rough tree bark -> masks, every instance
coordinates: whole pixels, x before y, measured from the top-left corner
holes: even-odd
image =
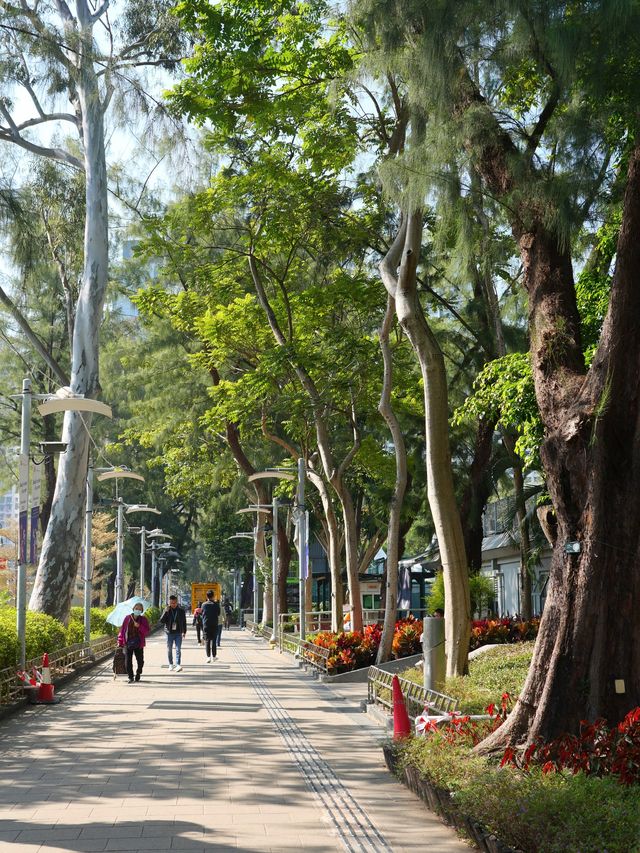
[[[640,146],[636,145],[630,157],[620,233],[609,307],[596,355],[588,372],[585,368],[570,253],[565,243],[550,229],[548,213],[536,205],[534,192],[520,192],[520,204],[511,208],[511,227],[523,261],[524,285],[528,293],[534,384],[545,432],[541,454],[557,525],[547,599],[532,664],[519,700],[506,722],[479,747],[484,751],[579,729],[580,720],[604,716],[615,723],[640,702],[640,625],[636,617],[640,604],[640,574],[636,568],[640,554],[640,346],[638,269],[640,265]],[[508,197],[528,179],[535,188],[536,175],[531,167],[524,176],[512,170],[519,154],[508,135],[495,120],[469,78],[461,85],[458,108],[485,112],[481,138],[467,139],[476,167],[490,191],[498,198]],[[567,542],[578,542],[579,553],[566,553]]]
[[[453,676],[466,672],[470,630],[470,602],[468,573],[462,528],[455,498],[449,443],[447,382],[443,355],[425,317],[418,297],[416,275],[420,255],[423,226],[422,211],[418,209],[410,212],[403,222],[389,251],[380,265],[381,276],[388,293],[395,299],[397,317],[412,345],[419,363],[424,386],[427,492],[439,546],[445,583],[445,632],[447,656],[447,674]]]

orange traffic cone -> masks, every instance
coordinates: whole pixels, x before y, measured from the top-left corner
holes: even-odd
[[[392,682],[393,714],[394,730],[394,739],[398,739],[409,736],[411,732],[411,727],[404,697],[403,696],[398,676],[394,675]]]
[[[48,653],[45,652],[43,656],[42,665],[42,680],[39,686],[38,697],[38,702],[49,703],[54,702],[54,685],[52,684],[49,663]]]

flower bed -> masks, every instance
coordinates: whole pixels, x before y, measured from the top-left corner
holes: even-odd
[[[470,644],[470,651],[488,644],[514,643],[534,640],[537,636],[540,620],[536,618],[526,621],[519,621],[506,618],[501,619],[484,619],[472,621]]]
[[[375,661],[382,633],[381,625],[368,625],[361,631],[332,633],[327,631],[311,635],[307,638],[314,644],[329,650],[330,654],[327,663],[327,670],[331,675],[371,666]],[[396,622],[392,647],[394,658],[402,658],[417,654],[421,651],[420,638],[422,631],[422,622],[411,616]]]
[[[538,743],[523,752],[506,751],[499,764],[473,752],[474,745],[502,722],[510,698],[505,694],[499,713],[494,707],[486,708],[493,718],[484,722],[472,722],[467,715],[454,717],[444,728],[427,727],[427,735],[386,744],[384,748],[387,764],[399,778],[447,821],[463,831],[486,852],[522,850],[526,853],[597,853],[629,853],[640,850],[640,708],[631,711],[620,725],[609,728],[604,721],[583,725],[579,737],[566,736],[548,744]]]

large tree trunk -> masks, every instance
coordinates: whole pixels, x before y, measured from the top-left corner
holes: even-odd
[[[104,298],[108,275],[108,227],[107,180],[104,141],[103,110],[93,65],[91,26],[87,25],[82,31],[80,69],[77,85],[77,95],[82,117],[82,131],[86,186],[86,207],[83,280],[79,295],[73,339],[71,390],[77,394],[94,396],[98,388],[98,345]],[[90,417],[68,412],[65,416],[63,440],[68,441],[68,451],[61,456],[52,508],[29,606],[33,610],[45,612],[63,621],[68,618],[83,534],[85,487],[88,462],[88,432]]]
[[[640,327],[636,319],[640,316],[640,146],[631,155],[610,303],[598,350],[588,375],[581,377],[566,366],[567,352],[571,355],[570,322],[557,323],[559,298],[553,291],[563,286],[558,271],[564,275],[565,295],[573,292],[570,267],[559,263],[560,252],[546,234],[522,234],[521,239],[534,330],[532,348],[536,392],[547,431],[541,454],[557,519],[557,538],[552,563],[549,590],[531,668],[516,707],[504,725],[480,746],[484,751],[541,737],[547,739],[566,731],[577,731],[581,720],[603,716],[614,724],[640,702],[640,573],[637,568],[640,557]],[[565,545],[578,542],[579,552],[567,553]],[[554,343],[560,358],[560,367],[552,360]]]
[[[392,438],[395,453],[396,475],[393,494],[390,502],[387,541],[387,557],[385,574],[384,593],[385,608],[382,634],[376,660],[378,665],[391,659],[394,632],[397,613],[398,587],[398,570],[401,514],[407,482],[407,464],[406,447],[402,430],[391,404],[391,392],[393,384],[393,364],[389,341],[389,334],[395,311],[395,301],[389,294],[385,316],[379,334],[379,341],[384,364],[383,382],[379,410],[388,425]]]
[[[466,671],[470,632],[470,603],[468,570],[461,521],[455,497],[449,443],[447,382],[443,355],[423,313],[417,293],[416,272],[420,254],[423,225],[421,210],[414,210],[404,221],[388,254],[380,265],[381,275],[388,292],[395,298],[397,316],[411,343],[419,363],[424,386],[427,492],[439,546],[445,585],[445,630],[448,676],[459,675]]]

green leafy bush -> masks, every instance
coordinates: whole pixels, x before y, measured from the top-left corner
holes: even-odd
[[[439,788],[452,792],[454,805],[462,812],[482,824],[505,844],[532,853],[640,853],[640,785],[624,786],[613,778],[588,777],[581,773],[544,774],[538,768],[525,774],[517,770],[498,767],[487,759],[475,754],[469,745],[461,742],[452,744],[436,734],[408,739],[395,745],[401,767],[412,766],[418,769],[421,776]]]
[[[151,627],[153,628],[159,621],[161,615],[161,611],[159,607],[151,606],[146,610],[144,614],[148,620]]]
[[[471,610],[472,614],[480,613],[489,609],[494,597],[494,587],[492,579],[484,575],[474,574],[469,579]],[[430,592],[425,601],[428,613],[433,614],[436,609],[445,609],[444,579],[442,572],[438,572],[431,587]]]
[[[118,628],[106,622],[106,618],[113,609],[113,607],[105,608],[91,608],[90,613],[90,633],[92,637],[98,637],[108,635],[116,635]],[[79,606],[71,608],[69,620],[69,628],[73,624],[77,624],[84,625],[84,608]],[[82,640],[76,640],[73,642],[78,642]]]

